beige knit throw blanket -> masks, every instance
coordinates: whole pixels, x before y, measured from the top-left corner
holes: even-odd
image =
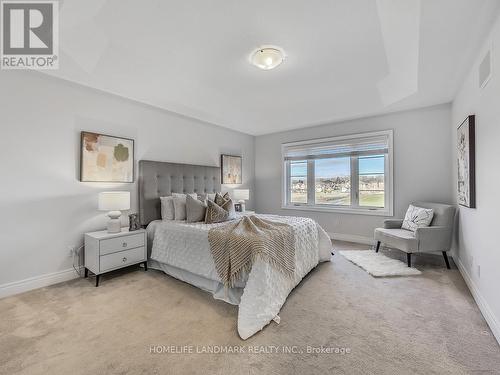
[[[209,230],[208,238],[215,265],[216,270],[221,280],[226,287],[232,287],[239,278],[243,272],[249,272],[257,256],[272,265],[287,276],[292,277],[295,271],[295,255],[294,234],[291,226],[287,224],[261,219],[256,216],[246,216],[235,222],[233,221]]]

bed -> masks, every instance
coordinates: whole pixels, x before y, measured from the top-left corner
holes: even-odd
[[[277,320],[278,313],[291,290],[320,262],[330,260],[331,242],[325,231],[312,219],[272,215],[256,215],[260,218],[274,222],[286,223],[292,227],[294,232],[296,269],[292,278],[287,278],[267,262],[257,258],[250,271],[245,273],[229,288],[224,286],[217,273],[207,236],[211,229],[224,224],[188,223],[184,221],[161,220],[161,210],[160,197],[178,193],[192,193],[205,194],[219,192],[221,188],[220,179],[220,168],[215,167],[141,160],[139,164],[139,213],[142,224],[147,227],[149,266],[210,293],[217,299],[239,306],[238,323],[238,333],[242,339],[246,339],[262,329],[273,319]]]

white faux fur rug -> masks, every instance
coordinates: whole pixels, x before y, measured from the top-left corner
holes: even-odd
[[[339,251],[340,254],[353,263],[357,265],[373,276],[377,277],[394,276],[399,276],[420,275],[421,273],[418,269],[408,267],[406,263],[395,259],[390,258],[380,253],[370,250],[363,251],[353,250],[345,251]]]

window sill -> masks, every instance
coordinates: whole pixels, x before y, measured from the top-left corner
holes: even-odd
[[[282,209],[304,211],[309,211],[331,213],[341,213],[362,215],[375,216],[381,216],[392,217],[393,215],[392,209],[377,209],[355,208],[327,207],[311,206],[300,205],[296,206],[292,206],[282,205],[281,207]]]

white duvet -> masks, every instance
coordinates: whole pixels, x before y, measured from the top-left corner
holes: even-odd
[[[311,271],[319,262],[330,260],[331,244],[329,236],[314,220],[306,218],[269,215],[256,215],[264,219],[290,224],[293,229],[295,240],[295,277],[291,279],[261,259],[257,258],[249,274],[241,280],[236,286],[245,287],[239,304],[238,325],[238,333],[242,339],[246,339],[262,329],[277,316],[288,295],[307,273]],[[154,237],[151,259],[185,270],[208,279],[220,282],[211,254],[208,239],[208,231],[212,228],[221,224],[190,223],[176,221],[155,222]]]

